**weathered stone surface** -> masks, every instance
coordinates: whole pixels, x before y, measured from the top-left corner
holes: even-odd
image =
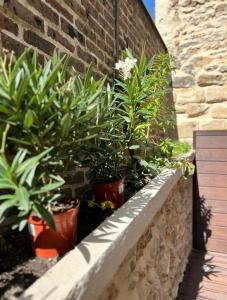
[[[212,115],[214,119],[227,119],[227,105],[225,104],[217,104],[213,106],[212,111]]]
[[[224,129],[226,122],[227,90],[227,32],[226,28],[227,20],[227,4],[226,0],[193,0],[189,1],[171,0],[156,0],[156,24],[170,52],[173,56],[176,63],[176,68],[175,73],[177,77],[176,85],[174,85],[174,101],[176,104],[176,111],[179,129],[179,137],[182,138],[192,139],[193,135],[193,122],[197,122],[199,129]],[[195,90],[200,90],[203,95],[203,99],[195,97]],[[197,108],[194,103],[206,103],[208,109],[206,110],[204,105]],[[186,75],[190,76],[190,83],[194,82],[192,86],[187,86],[187,79]],[[213,104],[221,102],[222,107]],[[183,79],[179,78],[178,74],[182,74]],[[187,107],[189,113],[185,112],[185,107]],[[202,112],[204,107],[205,113]]]
[[[194,81],[193,77],[187,74],[183,73],[179,73],[179,74],[173,76],[172,81],[174,89],[175,88],[185,88],[190,87],[194,85]]]
[[[222,74],[216,73],[203,73],[199,75],[198,74],[197,81],[198,85],[201,86],[220,85],[224,84],[223,83],[223,78]]]
[[[227,72],[227,64],[225,65],[220,66],[219,70],[222,74],[223,73]]]
[[[185,266],[186,257],[191,248],[192,240],[192,185],[191,179],[186,180],[182,179],[176,186],[169,196],[167,200],[135,247],[130,252],[115,275],[112,281],[98,300],[124,300],[128,299],[133,300],[174,300],[177,295],[178,287],[176,283],[181,281]]]
[[[189,138],[193,136],[193,131],[198,130],[198,125],[197,121],[191,121],[189,120],[187,121],[178,123],[177,129],[178,131],[178,136],[180,136],[182,138]]]
[[[191,4],[191,0],[180,0],[179,2],[179,6],[180,5],[183,7],[187,6]]]
[[[215,120],[211,118],[208,119],[204,120],[202,120],[200,121],[199,126],[199,130],[216,130],[214,129],[218,130],[226,128],[225,127],[225,120]]]
[[[180,114],[182,113],[186,113],[187,109],[187,106],[185,105],[177,105],[176,103],[175,108],[176,112]]]
[[[205,91],[205,95],[206,101],[207,103],[211,103],[227,101],[227,86],[220,87],[216,86],[217,87],[212,86],[211,87],[207,87]]]
[[[202,115],[208,110],[209,106],[205,104],[188,104],[187,107],[187,113],[189,117],[196,117]]]
[[[191,88],[193,89],[180,89],[176,94],[175,92],[176,103],[180,105],[183,105],[191,103],[201,103],[205,102],[204,90],[202,89],[197,89]]]

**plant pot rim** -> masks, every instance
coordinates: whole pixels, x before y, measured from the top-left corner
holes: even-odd
[[[125,177],[122,177],[121,179],[113,181],[109,183],[94,183],[93,182],[92,187],[99,186],[107,186],[118,183],[122,182],[123,183],[125,179]]]
[[[43,225],[47,224],[47,222],[34,214],[34,212],[32,212],[28,218],[28,222],[32,224]],[[63,212],[56,213],[52,215],[53,217],[53,218],[58,216],[60,215],[62,215],[60,216],[69,214],[73,211],[76,211],[78,214],[80,203],[80,201],[77,197],[77,202],[76,206],[69,209]]]

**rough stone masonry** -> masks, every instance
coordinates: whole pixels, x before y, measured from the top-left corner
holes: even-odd
[[[118,270],[110,284],[99,298],[99,300],[123,300],[127,299],[134,300],[172,300],[177,298],[178,286],[182,279],[189,253],[192,247],[192,177],[187,180],[181,178],[169,195],[169,197],[139,240],[136,246],[130,251]]]
[[[194,130],[227,129],[227,0],[156,0],[156,24],[169,50],[174,55],[176,70],[173,74],[174,100],[176,107],[179,137],[192,142],[192,134]]]

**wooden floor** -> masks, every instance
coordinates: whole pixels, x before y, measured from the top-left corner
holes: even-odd
[[[178,295],[177,300],[227,300],[227,254],[213,252],[205,253],[194,249],[190,256],[188,265],[185,274],[184,279],[180,286]]]

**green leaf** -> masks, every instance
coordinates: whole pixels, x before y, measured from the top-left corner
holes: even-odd
[[[25,116],[24,122],[24,126],[27,130],[28,129],[32,126],[34,121],[33,112],[30,110],[28,110]]]
[[[15,206],[16,206],[17,202],[16,199],[11,199],[9,200],[8,200],[4,202],[0,205],[0,220],[2,219],[9,209]]]
[[[139,149],[140,147],[140,145],[132,145],[128,148],[131,150]]]
[[[46,208],[41,204],[37,202],[34,202],[33,206],[33,210],[37,213],[38,217],[39,217],[46,221],[49,226],[54,230],[55,230],[55,224],[52,216]]]
[[[131,123],[129,122],[131,121],[129,117],[125,116],[123,116],[123,118],[127,123]]]
[[[61,122],[61,127],[62,125],[61,132],[61,136],[64,137],[68,134],[72,123],[71,120],[70,114],[68,113],[66,113],[62,119]]]
[[[40,154],[34,157],[28,159],[21,164],[18,168],[16,174],[19,176],[26,171],[27,173],[28,174],[37,164],[43,158],[53,149],[53,147],[44,151]],[[23,179],[26,180],[26,178]]]
[[[48,184],[40,188],[41,189],[31,191],[31,194],[34,195],[45,193],[47,193],[51,191],[55,190],[62,186],[64,184],[64,180],[61,180],[61,181]]]
[[[19,231],[22,231],[25,227],[27,224],[28,223],[27,218],[24,219],[19,222]]]
[[[19,189],[18,187],[15,193],[15,196],[19,203],[20,207],[20,209],[25,210],[23,211],[29,212],[30,208],[31,210],[30,203],[30,196],[27,190],[23,187],[19,187]]]
[[[27,150],[25,149],[20,149],[17,153],[11,165],[11,171],[12,173],[16,171],[19,165],[23,162],[25,157],[27,153]]]
[[[1,180],[0,178],[0,189],[10,189],[15,190],[17,187],[10,179],[6,178],[2,178]]]

